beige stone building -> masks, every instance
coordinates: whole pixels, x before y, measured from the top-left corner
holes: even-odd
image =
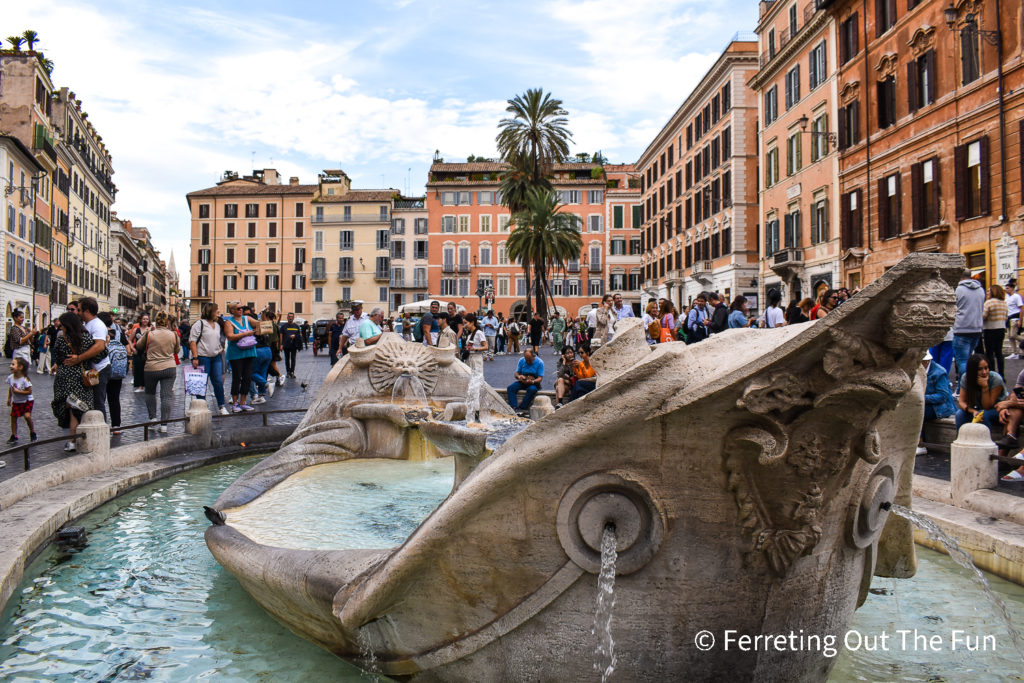
[[[312,231],[310,280],[312,305],[312,319],[332,318],[339,309],[348,309],[352,300],[362,300],[367,312],[377,305],[390,311],[391,251],[392,214],[394,199],[400,193],[394,189],[352,189],[350,178],[341,169],[328,169],[321,173],[311,201],[312,212],[311,219]]]
[[[218,303],[223,311],[228,301],[241,301],[259,311],[265,308],[283,313],[292,312],[303,318],[310,318],[311,232],[310,204],[318,190],[318,185],[302,185],[296,176],[284,184],[275,169],[262,169],[244,177],[229,171],[216,186],[189,193],[186,197],[191,214],[190,289],[190,318],[197,319],[203,303],[210,301]]]
[[[411,198],[404,198],[395,199],[393,212],[390,250],[391,254],[390,307],[392,311],[405,304],[425,299],[428,294],[428,262],[429,258],[428,219],[425,197]]]

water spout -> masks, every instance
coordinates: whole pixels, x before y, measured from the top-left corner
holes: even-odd
[[[913,524],[928,534],[929,538],[941,544],[951,559],[971,573],[972,577],[995,607],[997,613],[1003,621],[1015,648],[1024,661],[1024,644],[1021,640],[1021,636],[1013,625],[1004,602],[1001,598],[992,591],[989,583],[982,572],[977,567],[969,554],[960,547],[956,540],[942,531],[940,527],[931,520],[905,507],[893,504],[891,508],[892,512],[908,520]]]
[[[615,567],[617,559],[615,525],[609,523],[604,528],[601,541],[601,567],[598,580],[598,589],[594,625],[591,633],[597,636],[598,641],[595,651],[596,659],[594,665],[595,670],[601,673],[601,682],[605,683],[614,671],[616,663],[613,637],[611,631],[612,615],[615,601],[614,586],[616,571]]]
[[[402,373],[396,380],[392,389],[392,404],[404,406],[412,408],[427,408],[427,403],[426,393],[422,383],[418,377],[409,373]]]

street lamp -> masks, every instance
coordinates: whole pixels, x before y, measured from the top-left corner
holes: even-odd
[[[990,44],[999,48],[1001,41],[999,30],[983,30],[979,27],[976,16],[973,12],[969,12],[965,15],[963,27],[958,29],[954,27],[959,17],[959,10],[951,3],[944,11],[944,19],[949,29],[954,32],[973,32],[985,39]]]
[[[837,142],[837,133],[833,132],[817,131],[807,131],[807,127],[809,122],[809,118],[805,113],[798,121],[802,133],[823,137],[833,146],[836,146]]]

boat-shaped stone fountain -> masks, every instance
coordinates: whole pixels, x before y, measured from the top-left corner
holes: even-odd
[[[913,459],[923,413],[922,354],[952,326],[961,256],[914,253],[821,321],[773,329],[732,329],[695,345],[672,343],[647,347],[639,322],[625,323],[595,356],[598,389],[489,449],[483,427],[452,422],[463,417],[470,372],[447,349],[431,349],[385,335],[377,346],[356,349],[332,370],[302,424],[282,448],[227,489],[210,510],[206,540],[213,554],[267,610],[291,629],[349,661],[395,678],[422,680],[594,680],[595,612],[603,540],[614,534],[614,604],[610,632],[621,680],[825,680],[834,661],[815,648],[737,648],[739,636],[843,633],[875,576],[911,577],[916,565],[911,531],[904,520],[888,514],[892,503],[910,506]],[[348,458],[424,458],[453,453],[459,460],[451,493],[398,547],[349,550],[284,549],[253,540],[232,525],[233,513],[305,468]],[[390,400],[396,380],[415,376],[425,391],[418,408]],[[501,397],[485,388],[480,413],[501,420],[510,414]],[[345,509],[323,509],[322,515],[344,516]]]

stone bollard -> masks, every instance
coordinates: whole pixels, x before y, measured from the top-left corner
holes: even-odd
[[[102,464],[102,470],[110,468],[110,430],[108,424],[104,421],[103,414],[97,410],[86,411],[76,431],[85,434],[84,438],[76,440],[77,449],[79,453],[87,455]]]
[[[952,498],[954,505],[961,507],[968,495],[980,489],[993,489],[997,487],[998,471],[998,463],[988,457],[997,454],[998,448],[992,441],[989,427],[983,423],[967,423],[961,427],[957,438],[950,446],[950,477]]]
[[[530,418],[535,421],[539,420],[545,416],[556,411],[551,402],[551,397],[544,395],[539,395],[534,398],[530,408]]]
[[[193,397],[186,414],[189,419],[186,425],[186,432],[198,438],[202,448],[209,448],[212,444],[212,438],[213,434],[212,425],[212,414],[205,399],[201,399]]]

